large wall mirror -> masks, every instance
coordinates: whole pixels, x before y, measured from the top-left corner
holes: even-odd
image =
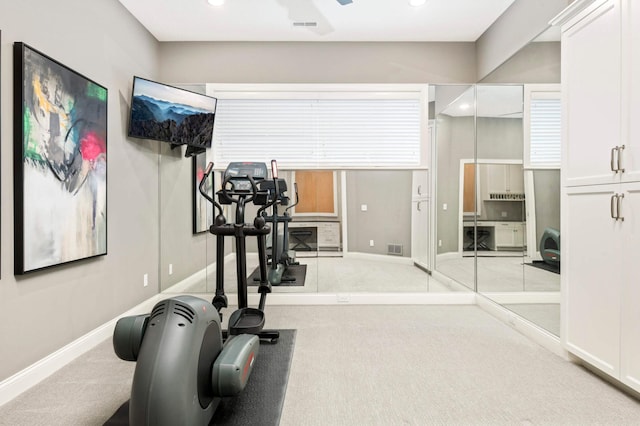
[[[437,142],[433,169],[437,179],[435,210],[437,221],[435,274],[441,280],[449,279],[476,291],[556,336],[560,334],[560,155],[559,43],[552,30],[530,44],[481,83],[473,86],[435,86],[435,138]]]
[[[277,214],[289,216],[290,221],[278,225],[278,246],[287,247],[288,263],[281,284],[273,288],[274,293],[318,293],[336,295],[339,300],[348,301],[351,294],[414,293],[465,291],[470,289],[453,282],[433,279],[435,238],[432,211],[434,177],[429,164],[415,169],[342,169],[316,170],[281,167],[278,176],[286,187],[287,201],[280,206]],[[190,293],[214,293],[216,286],[216,277],[221,269],[216,263],[217,238],[206,231],[213,218],[213,207],[199,196],[196,186],[211,155],[210,150],[194,158],[185,158],[185,148],[172,148],[163,144],[160,157],[160,197],[162,205],[160,223],[160,289],[165,292]],[[237,274],[235,260],[235,243],[227,238],[224,249],[223,274],[226,294],[236,294]],[[247,275],[250,288],[256,285],[258,260],[256,240],[250,237],[247,241]],[[424,138],[425,156],[430,157],[435,135],[425,109],[424,114]],[[249,205],[245,213],[245,222],[251,222],[257,213],[258,206]],[[203,85],[179,85],[194,92],[206,93],[207,87]],[[223,171],[216,167],[213,193],[219,188]],[[225,206],[225,217],[234,219],[234,206]],[[269,237],[267,245],[273,247]]]
[[[288,204],[281,207],[280,213],[289,215],[287,244],[293,263],[292,274],[305,272],[291,283],[284,283],[274,288],[275,293],[312,293],[333,294],[347,302],[350,294],[409,293],[476,291],[555,334],[559,335],[559,261],[554,267],[544,260],[544,254],[559,250],[559,167],[532,164],[530,149],[525,141],[529,136],[532,99],[557,98],[558,87],[512,84],[436,85],[430,87],[426,130],[430,160],[428,167],[418,169],[350,170],[331,170],[281,169],[280,176],[287,185]],[[212,205],[197,203],[196,181],[209,158],[185,158],[183,150],[165,145],[160,154],[161,246],[161,290],[171,292],[214,293],[216,280],[216,239],[203,228],[196,233],[194,211],[200,212],[200,225],[212,219]],[[224,251],[224,278],[226,293],[236,293],[236,273],[233,241],[227,241]],[[251,286],[257,263],[256,241],[247,241],[247,274]],[[248,221],[255,216],[258,207],[250,206],[245,214]],[[205,85],[183,87],[204,93]],[[220,184],[222,170],[215,169],[216,183]],[[233,206],[227,206],[227,217],[233,218]],[[284,237],[282,223],[279,234]]]
[[[530,147],[532,127],[538,126],[543,138],[559,130],[559,87],[550,85],[479,84],[472,86],[435,86],[434,98],[436,153],[433,167],[437,176],[435,208],[437,252],[435,263],[436,276],[442,281],[450,280],[482,294],[554,334],[559,335],[560,270],[559,261],[545,257],[545,253],[556,254],[559,249],[560,196],[559,166],[536,163],[536,154],[542,162],[550,154],[539,151],[545,147]]]

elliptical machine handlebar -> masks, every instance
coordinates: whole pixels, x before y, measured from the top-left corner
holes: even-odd
[[[278,169],[277,162],[275,159],[271,160],[272,178],[274,182],[274,187],[275,191],[274,198],[277,201],[278,196],[280,192],[279,193],[278,173]]]
[[[297,183],[295,181],[293,185],[294,185],[295,199],[295,203],[292,204],[285,209],[285,213],[287,212],[294,207],[299,203],[299,199]]]
[[[207,180],[213,169],[214,163],[210,162],[206,168],[203,177],[200,182],[199,187],[199,191],[203,197],[213,204],[218,210],[219,214],[222,215],[223,213],[222,207],[217,203],[213,197],[209,196],[204,187],[205,183]],[[215,185],[215,179],[212,174],[212,189]]]

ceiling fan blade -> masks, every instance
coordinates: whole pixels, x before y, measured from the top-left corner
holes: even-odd
[[[344,6],[345,5],[349,4],[353,2],[353,0],[337,0],[340,4]]]

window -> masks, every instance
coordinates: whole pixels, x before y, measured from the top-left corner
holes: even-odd
[[[214,126],[213,151],[216,168],[223,168],[231,161],[266,161],[273,158],[277,159],[281,167],[303,169],[367,168],[372,167],[414,168],[422,164],[422,135],[426,129],[425,86],[407,91],[382,91],[374,86],[367,90],[349,91],[342,85],[337,91],[334,86],[326,88],[313,86],[313,91],[299,88],[283,90],[274,90],[268,85],[264,85],[268,90],[211,90],[211,94],[219,99]]]
[[[525,87],[525,114],[524,118],[525,144],[525,168],[561,168],[561,104],[559,87],[555,85],[547,86],[530,85]]]

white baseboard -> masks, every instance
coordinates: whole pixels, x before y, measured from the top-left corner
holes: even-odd
[[[436,304],[445,305],[456,304],[460,305],[475,304],[475,294],[470,293],[337,293],[310,293],[306,294],[298,293],[271,293],[268,297],[268,305],[274,306],[299,305],[344,305],[348,304],[355,305],[427,305]],[[258,295],[249,295],[249,303],[252,305],[257,303],[259,299]]]
[[[563,347],[559,337],[517,315],[494,301],[478,293],[476,300],[477,305],[487,312],[513,328],[525,336],[564,359],[569,359],[568,353]]]
[[[342,254],[344,258],[358,259],[369,260],[378,262],[397,263],[395,264],[413,265],[413,261],[412,258],[400,256],[378,254],[374,254],[358,252],[346,252]]]
[[[481,292],[484,296],[499,304],[559,304],[561,301],[561,293],[559,292]]]
[[[163,298],[161,295],[156,295],[110,321],[95,329],[19,372],[0,382],[0,407],[40,382],[113,335],[114,328],[118,319],[125,316],[149,312],[157,302]]]

